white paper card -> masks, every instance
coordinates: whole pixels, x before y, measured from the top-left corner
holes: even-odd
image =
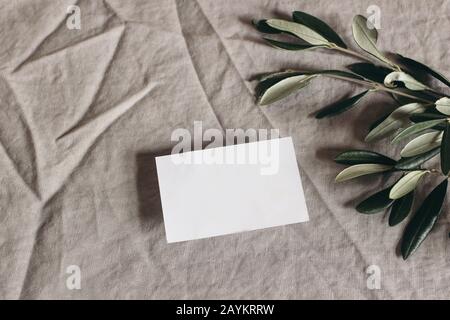
[[[160,192],[167,240],[169,243],[190,240],[303,222],[309,220],[294,149],[291,137],[283,138],[195,151],[158,157],[156,161]]]

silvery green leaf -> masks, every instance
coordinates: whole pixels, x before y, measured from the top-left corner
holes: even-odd
[[[327,24],[321,20],[315,17],[304,12],[298,11],[293,11],[293,20],[298,23],[303,25],[315,31],[321,35],[330,42],[331,42],[342,48],[348,48],[336,32]]]
[[[311,79],[315,77],[315,75],[298,75],[294,76],[288,77],[276,83],[268,88],[261,96],[259,102],[260,105],[266,105],[272,103],[281,99],[300,89],[304,87],[308,84]]]
[[[440,146],[442,140],[443,132],[430,132],[417,137],[408,143],[402,150],[400,154],[403,157],[412,157],[424,153],[433,149]]]
[[[396,82],[402,82],[405,86],[407,88],[414,91],[419,91],[427,89],[428,87],[415,79],[411,76],[406,73],[398,71],[394,71],[387,75],[384,81],[385,86],[393,88],[396,87]]]
[[[427,170],[419,170],[410,172],[400,179],[392,188],[389,194],[389,198],[394,199],[398,199],[404,196],[410,192],[415,189],[418,184],[423,176],[430,172]]]
[[[376,45],[378,34],[376,28],[372,25],[367,20],[364,16],[358,15],[354,17],[352,25],[353,36],[356,42],[360,48],[374,56],[380,60],[389,64],[391,64],[389,60],[384,57],[377,48]],[[371,28],[367,27],[370,26]]]
[[[389,165],[377,164],[357,164],[359,165],[354,165],[347,168],[342,171],[336,176],[335,181],[340,182],[348,180],[365,175],[383,172],[392,169],[393,166]]]
[[[401,250],[402,255],[405,260],[419,247],[433,228],[441,213],[447,189],[448,180],[446,179],[438,185],[427,197],[409,223],[406,228],[402,239]]]
[[[434,127],[439,124],[443,123],[446,119],[436,119],[438,120],[433,120],[422,122],[416,123],[407,128],[403,130],[398,134],[396,135],[392,141],[392,143],[395,143],[405,138],[418,133],[422,132],[426,130]]]
[[[419,103],[411,103],[400,107],[393,111],[386,119],[373,129],[369,133],[366,137],[364,141],[370,142],[383,137],[391,133],[404,126],[408,123],[410,114],[423,112],[427,109],[423,104]]]
[[[313,45],[319,45],[330,46],[330,42],[318,33],[311,29],[303,25],[294,22],[278,19],[270,19],[266,21],[269,26],[280,31],[287,32]]]
[[[450,99],[446,97],[443,97],[435,102],[436,108],[438,111],[446,115],[450,115]]]
[[[314,45],[308,44],[301,44],[285,42],[275,40],[263,37],[263,39],[269,43],[273,47],[286,50],[297,51],[311,49],[323,47],[323,46]]]

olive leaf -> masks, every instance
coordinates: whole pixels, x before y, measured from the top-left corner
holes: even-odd
[[[405,57],[399,54],[397,54],[397,58],[402,65],[403,65],[407,68],[411,69],[411,68],[419,71],[425,74],[427,74],[439,80],[448,86],[450,86],[450,82],[445,76],[426,65],[410,58]]]
[[[444,175],[448,175],[448,174],[450,170],[450,124],[447,120],[446,122],[445,129],[443,133],[443,136],[440,149],[441,165],[441,170]]]
[[[401,245],[401,251],[402,255],[405,260],[420,246],[434,226],[441,213],[444,200],[446,194],[448,181],[446,179],[438,185],[427,197],[422,204],[407,226],[404,233]]]
[[[262,20],[252,20],[252,22],[254,26],[258,31],[262,33],[273,34],[279,34],[282,32],[269,26],[266,21],[268,21],[264,19]]]
[[[418,184],[424,175],[428,174],[430,172],[427,170],[418,170],[410,172],[401,178],[392,188],[389,195],[390,199],[398,199],[404,196],[415,189]]]
[[[352,72],[361,76],[366,79],[380,83],[384,83],[384,80],[387,75],[391,72],[391,70],[383,67],[377,66],[373,64],[369,63],[353,63],[355,64],[348,65],[347,68],[352,71]]]
[[[309,84],[310,80],[316,76],[310,75],[292,73],[290,74],[286,74],[267,78],[260,82],[259,89],[261,92],[259,100],[259,105],[266,105],[274,102],[279,100],[304,87]]]
[[[342,171],[336,176],[335,181],[338,182],[342,182],[348,180],[365,175],[383,172],[388,171],[394,167],[392,165],[374,164],[357,164],[359,165],[354,165],[347,168]]]
[[[285,42],[275,40],[263,37],[263,39],[269,43],[271,45],[276,48],[287,50],[296,51],[311,49],[322,47],[324,46],[322,46],[307,44],[301,44]]]
[[[413,114],[409,117],[412,122],[417,123],[433,120],[444,119],[446,118],[445,115],[433,113],[424,112],[426,113],[421,113]],[[444,130],[444,126],[441,125],[443,124],[439,124],[433,129]]]
[[[381,212],[390,206],[395,200],[389,198],[389,193],[392,187],[391,186],[378,192],[370,196],[366,199],[361,202],[356,206],[356,210],[360,213],[367,214],[372,214],[376,213]]]
[[[438,111],[446,115],[450,115],[450,99],[446,97],[443,97],[435,102],[436,108]]]
[[[397,83],[400,82],[404,84],[406,88],[407,88],[414,91],[419,91],[428,89],[429,88],[425,85],[421,83],[408,74],[404,72],[394,71],[387,75],[384,80],[384,83],[386,87],[394,88],[397,87]]]
[[[410,114],[415,113],[419,113],[425,111],[426,109],[425,105],[420,103],[411,103],[400,107],[393,111],[386,119],[373,129],[369,132],[365,139],[366,142],[370,142],[380,138],[384,137],[389,134],[404,126],[408,122],[408,118]]]
[[[436,155],[440,153],[440,148],[438,147],[427,152],[417,155],[417,156],[401,158],[402,159],[398,160],[395,166],[395,169],[402,170],[406,170],[419,169],[422,164],[436,156]]]
[[[400,155],[403,157],[412,157],[424,153],[433,149],[440,146],[442,138],[442,132],[430,132],[417,137],[411,141],[401,150]]]
[[[376,46],[378,35],[376,28],[372,25],[370,23],[365,17],[360,15],[356,15],[353,19],[352,28],[353,36],[356,42],[360,48],[382,61],[390,65],[392,63],[380,53]]]
[[[407,128],[403,130],[399,133],[393,138],[392,143],[395,143],[403,139],[415,134],[420,133],[426,130],[434,127],[439,124],[443,123],[446,119],[438,119],[436,120],[432,120],[416,123]]]
[[[294,11],[292,15],[293,15],[293,20],[298,23],[303,25],[315,31],[326,39],[330,42],[335,44],[340,47],[347,48],[347,47],[343,41],[335,31],[327,24],[321,20],[315,17],[304,12],[298,11]]]
[[[340,153],[338,156],[336,156],[334,160],[336,163],[349,165],[362,164],[366,164],[370,163],[375,164],[396,165],[396,161],[388,157],[378,153],[372,151],[360,150],[351,150]]]
[[[395,200],[393,203],[389,217],[389,226],[394,226],[398,224],[404,220],[407,217],[411,210],[414,199],[414,193],[412,190],[411,192],[400,198]]]
[[[268,26],[277,30],[290,33],[291,34],[313,45],[318,45],[331,46],[330,42],[318,33],[311,29],[303,25],[294,22],[278,19],[270,19],[266,21]]]
[[[342,113],[350,109],[358,104],[361,100],[369,91],[370,90],[366,90],[361,93],[358,94],[349,98],[339,101],[328,106],[324,108],[317,113],[315,117],[319,119],[326,117],[332,117]]]

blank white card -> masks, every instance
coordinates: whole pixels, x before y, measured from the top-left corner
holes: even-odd
[[[159,184],[167,241],[170,243],[216,236],[308,221],[309,219],[292,140],[288,137],[283,138],[208,149],[157,157],[156,161]]]

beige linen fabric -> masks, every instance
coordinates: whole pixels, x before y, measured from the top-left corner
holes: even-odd
[[[237,299],[247,298],[310,299],[449,298],[450,258],[448,231],[448,209],[421,249],[405,263],[395,251],[404,225],[388,229],[386,215],[358,215],[353,208],[356,202],[386,183],[383,177],[363,178],[354,183],[334,184],[332,180],[341,167],[330,161],[337,152],[346,148],[366,148],[363,138],[370,122],[393,108],[393,100],[381,93],[367,97],[360,107],[336,119],[317,121],[311,116],[314,111],[334,100],[361,89],[342,81],[321,79],[295,95],[267,107],[258,107],[253,99],[254,75],[289,68],[341,68],[355,60],[326,52],[291,52],[276,50],[263,43],[250,23],[252,18],[284,17],[297,8],[328,21],[351,46],[351,19],[356,14],[365,14],[369,5],[377,5],[381,10],[380,48],[413,57],[450,74],[449,53],[449,1],[253,1],[171,0],[104,1],[0,0],[0,297],[10,299],[150,298]],[[202,121],[205,128],[280,128],[282,136],[293,136],[311,220],[307,223],[169,245],[166,243],[153,156],[169,153],[171,146],[170,135],[175,128],[193,129],[194,120]],[[81,30],[68,30],[66,9],[71,3],[81,7]],[[72,264],[81,268],[81,290],[70,290],[66,287],[67,269]],[[377,264],[381,270],[381,290],[368,290],[366,267]],[[394,156],[396,152],[384,142],[371,147]]]

